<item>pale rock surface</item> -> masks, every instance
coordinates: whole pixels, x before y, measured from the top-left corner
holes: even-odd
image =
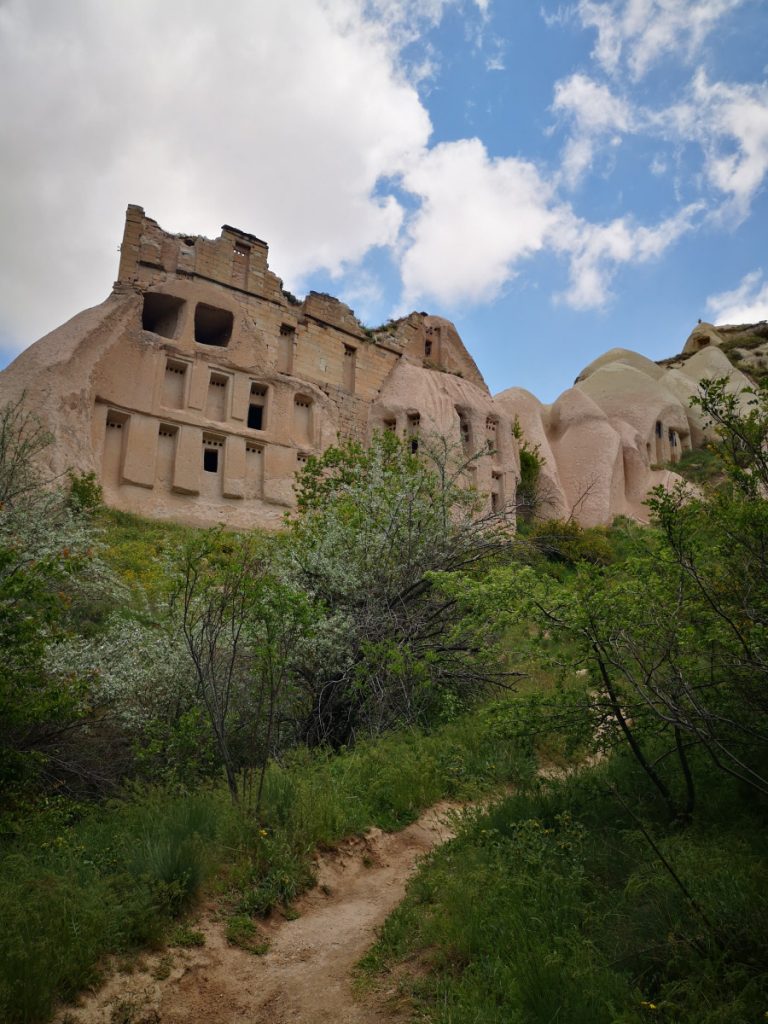
[[[486,496],[490,508],[512,510],[520,475],[521,442],[542,458],[540,516],[575,519],[585,525],[608,524],[617,514],[647,520],[645,501],[649,488],[677,480],[667,467],[706,438],[706,425],[689,402],[701,378],[729,376],[729,388],[738,393],[750,380],[731,365],[720,345],[729,340],[768,338],[768,324],[723,328],[701,323],[688,339],[684,356],[658,364],[633,351],[617,347],[592,361],[551,407],[523,389],[511,387],[494,397],[450,320],[417,312],[372,331],[363,327],[348,307],[329,295],[312,292],[300,303],[283,291],[280,279],[267,267],[268,245],[254,236],[225,225],[219,239],[168,234],[139,207],[129,205],[115,290],[101,305],[82,312],[26,350],[0,376],[0,403],[24,398],[57,439],[46,455],[50,475],[59,478],[69,469],[97,474],[108,505],[145,515],[207,525],[278,528],[295,501],[293,480],[308,457],[347,437],[367,442],[375,431],[392,430],[425,456],[433,434],[447,438],[458,462],[467,461],[465,481]]]

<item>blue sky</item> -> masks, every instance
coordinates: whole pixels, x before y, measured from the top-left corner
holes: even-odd
[[[221,223],[233,223],[269,241],[271,266],[297,295],[313,288],[338,294],[371,326],[415,307],[453,318],[494,393],[514,384],[551,402],[593,358],[612,346],[632,347],[655,359],[676,353],[698,318],[726,323],[768,318],[768,5],[762,0],[542,0],[233,0],[219,9],[203,0],[134,0],[130,5],[102,0],[0,0],[0,176],[0,364],[82,308],[104,299],[114,279],[125,205],[137,202],[167,230],[217,235]]]

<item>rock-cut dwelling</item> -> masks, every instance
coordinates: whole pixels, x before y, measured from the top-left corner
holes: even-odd
[[[645,519],[643,501],[650,487],[675,475],[651,467],[676,461],[682,451],[702,440],[704,427],[687,405],[700,377],[730,375],[733,389],[748,383],[715,344],[666,369],[628,350],[616,349],[592,363],[552,406],[541,405],[530,393],[513,387],[494,398],[451,322],[418,312],[371,332],[362,326],[348,307],[328,295],[312,292],[300,303],[283,289],[281,280],[268,269],[266,242],[226,225],[217,239],[166,233],[136,205],[127,210],[118,276],[110,296],[30,346],[0,376],[0,403],[24,395],[56,437],[49,454],[51,472],[96,472],[109,505],[148,516],[208,525],[277,527],[294,503],[294,478],[308,457],[347,437],[367,442],[374,431],[393,430],[416,448],[431,435],[446,436],[471,453],[487,444],[489,453],[473,463],[469,480],[498,509],[513,501],[520,475],[519,433],[544,456],[542,480],[547,499],[542,511],[549,516],[573,515],[584,524],[607,523],[618,513]]]

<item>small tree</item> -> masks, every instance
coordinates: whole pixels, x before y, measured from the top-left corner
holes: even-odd
[[[83,771],[95,780],[98,773],[78,767],[63,754],[61,742],[90,712],[90,697],[86,677],[78,675],[61,676],[50,669],[50,647],[78,630],[77,612],[83,603],[111,594],[114,582],[99,558],[94,527],[86,515],[73,515],[65,494],[42,475],[40,462],[53,437],[25,406],[23,398],[0,408],[0,660],[0,777],[10,791],[36,772],[47,769],[59,775]]]
[[[306,633],[310,623],[309,606],[301,594],[280,580],[271,566],[265,542],[257,536],[232,536],[209,530],[191,539],[182,550],[174,601],[197,682],[197,692],[208,721],[233,802],[239,803],[250,785],[250,772],[258,768],[256,812],[260,807],[267,760],[281,747],[283,718],[290,720],[286,691],[290,680],[294,647]]]
[[[283,558],[290,577],[324,610],[313,649],[306,650],[296,669],[307,703],[301,738],[311,744],[345,745],[362,733],[376,733],[397,723],[424,721],[447,701],[469,699],[484,683],[500,677],[457,618],[455,601],[433,588],[432,573],[453,570],[474,571],[513,544],[507,511],[487,511],[483,499],[463,482],[467,461],[443,439],[422,439],[417,456],[392,433],[375,436],[368,449],[354,442],[330,449],[320,458],[310,458],[297,480],[298,513],[289,520]]]

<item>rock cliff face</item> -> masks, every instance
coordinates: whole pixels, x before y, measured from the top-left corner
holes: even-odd
[[[310,455],[347,436],[367,441],[374,430],[394,430],[416,449],[431,434],[445,435],[470,454],[487,445],[488,453],[474,462],[466,477],[497,509],[513,502],[520,477],[519,434],[542,455],[543,516],[573,516],[585,525],[610,522],[617,513],[645,519],[644,498],[652,485],[670,482],[670,471],[651,467],[677,461],[684,450],[703,441],[704,426],[687,404],[701,377],[730,375],[734,390],[748,384],[717,344],[688,341],[686,357],[665,368],[624,349],[614,349],[591,364],[553,405],[545,406],[529,393],[514,387],[493,397],[451,322],[418,312],[375,331],[364,329],[349,308],[330,296],[312,292],[299,304],[268,268],[266,243],[227,225],[217,240],[166,233],[137,206],[128,207],[118,278],[109,299],[77,316],[26,350],[0,376],[0,403],[24,396],[57,437],[50,451],[50,469],[58,474],[69,468],[98,474],[108,504],[145,515],[207,525],[277,527],[293,500],[293,476]]]

